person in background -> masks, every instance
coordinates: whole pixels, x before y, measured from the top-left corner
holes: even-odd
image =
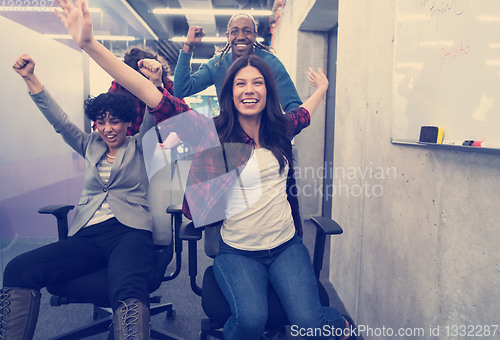
[[[128,49],[125,53],[123,58],[123,62],[150,80],[155,86],[163,87],[173,95],[173,82],[169,77],[170,68],[166,60],[152,50],[146,47],[139,47],[135,46]],[[136,119],[130,126],[126,135],[132,136],[138,133],[143,120],[146,108],[146,104],[132,94],[117,82],[113,80],[108,92],[117,92],[128,93],[134,97],[135,105],[138,114]],[[170,148],[180,143],[179,139],[175,133],[170,133],[162,143]],[[143,61],[149,61],[151,71],[147,68],[141,68]],[[185,105],[183,98],[178,99]],[[174,106],[171,110],[180,109]],[[94,122],[94,131],[96,127]]]
[[[254,18],[250,15],[241,13],[232,16],[227,25],[227,43],[223,49],[206,63],[201,65],[197,72],[191,73],[190,62],[195,48],[202,40],[204,36],[203,28],[198,26],[191,26],[188,31],[185,43],[180,52],[175,71],[174,95],[178,97],[187,97],[203,90],[210,86],[215,85],[218,97],[220,98],[220,93],[227,69],[239,56],[254,54],[261,58],[268,64],[272,71],[278,88],[279,100],[283,110],[287,112],[300,106],[302,102],[290,77],[280,60],[270,52],[270,48],[257,41],[257,26]]]
[[[148,79],[156,86],[162,86],[173,91],[173,82],[168,77],[169,67],[168,63],[151,50],[147,48],[132,47],[125,52],[123,60],[125,63]],[[133,122],[126,135],[132,136],[139,132],[140,126],[144,117],[146,106],[146,104],[136,97],[134,96],[136,105],[136,109],[138,113],[137,119]],[[145,59],[155,61],[154,65],[156,72],[146,73],[141,72],[139,65]],[[131,93],[114,80],[113,80],[108,92],[120,92]]]

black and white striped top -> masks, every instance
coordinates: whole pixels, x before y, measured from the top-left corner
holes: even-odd
[[[86,225],[87,226],[93,225],[104,221],[110,218],[114,217],[114,215],[110,208],[108,201],[105,199]],[[104,154],[97,166],[99,174],[103,182],[106,184],[109,182],[110,174],[113,163],[108,162]]]

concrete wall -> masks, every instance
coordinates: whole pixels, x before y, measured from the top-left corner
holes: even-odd
[[[400,327],[423,328],[425,338],[431,338],[429,326],[440,327],[440,336],[434,338],[449,339],[444,326],[500,324],[500,261],[499,257],[500,185],[500,157],[495,155],[443,150],[435,150],[391,144],[391,104],[394,25],[396,0],[350,0],[339,2],[338,50],[334,163],[336,175],[334,182],[337,192],[333,200],[333,216],[345,230],[344,235],[333,239],[333,249],[331,255],[331,279],[347,309],[358,323],[373,328],[386,326],[397,331]],[[377,337],[363,334],[367,340]]]
[[[308,66],[316,69],[321,66],[326,73],[327,55],[327,34],[323,32],[299,32],[298,28],[316,0],[288,0],[276,34],[274,38],[273,48],[280,59],[287,69],[302,100],[306,100],[315,90],[309,83],[307,77]],[[323,102],[314,113],[311,125],[295,138],[295,144],[298,151],[298,164],[300,169],[297,173],[299,183],[301,202],[301,213],[303,218],[315,215],[321,215],[322,203],[322,181],[323,175],[321,171],[324,160],[325,114],[325,106]]]

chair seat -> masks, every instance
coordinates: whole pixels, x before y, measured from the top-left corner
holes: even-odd
[[[213,266],[209,266],[206,270],[203,278],[202,303],[202,308],[212,323],[218,326],[221,329],[227,320],[231,315],[231,311],[229,305],[216,281],[213,270]],[[280,301],[275,291],[271,285],[269,288],[269,300],[268,321],[266,325],[266,331],[273,330],[285,324],[289,324],[288,319]],[[320,297],[320,301],[323,306],[329,306],[329,299],[326,290],[319,280],[318,282],[318,286]]]
[[[64,283],[47,286],[47,290],[50,294],[68,299],[73,303],[92,303],[100,307],[107,308],[111,307],[108,292],[107,268],[102,268],[104,269],[71,280]]]
[[[66,299],[72,303],[90,303],[103,308],[111,308],[108,292],[108,287],[107,268],[102,269],[59,284],[54,284],[47,287],[47,291],[51,294]],[[165,271],[172,258],[172,246],[166,246],[164,249],[156,251],[156,263],[154,276],[155,280],[152,284],[149,291],[151,293],[158,289],[162,282]]]

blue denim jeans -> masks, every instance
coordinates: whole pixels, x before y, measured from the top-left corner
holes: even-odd
[[[263,335],[268,316],[267,296],[268,292],[268,284],[272,285],[280,299],[290,322],[297,329],[317,329],[326,326],[330,330],[338,328],[342,329],[346,327],[345,318],[334,308],[321,306],[319,296],[316,279],[308,251],[299,236],[294,236],[292,239],[273,249],[260,251],[244,251],[233,248],[221,241],[219,252],[214,261],[214,272],[216,280],[227,300],[233,314],[227,321],[223,330],[225,340],[261,339]],[[321,337],[308,337],[312,339]]]

